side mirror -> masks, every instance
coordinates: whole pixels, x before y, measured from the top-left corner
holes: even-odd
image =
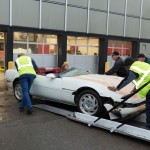
[[[46,78],[50,78],[53,79],[57,77],[52,73],[49,74],[48,75],[47,73]]]

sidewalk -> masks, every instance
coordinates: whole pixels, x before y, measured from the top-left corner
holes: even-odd
[[[4,73],[2,72],[0,72],[0,91],[6,91],[7,89],[7,88],[4,78]]]

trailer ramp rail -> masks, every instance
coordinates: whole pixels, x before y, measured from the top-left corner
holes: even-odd
[[[128,136],[132,137],[146,141],[150,142],[150,130],[148,130],[141,128],[125,124],[119,128],[116,128],[122,124],[123,123],[121,123],[114,121],[101,118],[102,119],[97,120],[93,125],[94,127],[101,128],[107,130],[111,132],[112,129],[115,129],[114,132]],[[91,123],[99,117],[91,116],[77,112],[74,112],[70,111],[55,107],[43,104],[36,104],[38,105],[33,105],[33,107],[37,108],[50,112],[63,116],[64,116],[71,120],[86,124],[87,124]]]

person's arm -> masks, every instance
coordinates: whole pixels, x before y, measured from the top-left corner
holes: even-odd
[[[121,89],[127,85],[138,77],[138,74],[131,71],[130,70],[126,77],[122,80],[116,88],[116,90],[120,90]]]
[[[116,73],[121,67],[123,62],[120,61],[122,60],[117,60],[119,61],[116,61],[114,65],[110,70],[105,73],[107,75],[112,75]]]
[[[109,90],[114,91],[122,89],[124,87],[135,79],[138,78],[138,74],[131,71],[128,71],[128,72],[124,79],[119,83],[117,87],[111,86],[108,87]]]
[[[38,69],[38,67],[33,59],[32,60],[32,64],[35,71],[39,70]]]

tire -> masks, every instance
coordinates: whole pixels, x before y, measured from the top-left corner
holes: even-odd
[[[94,116],[100,116],[102,114],[103,110],[103,104],[102,100],[99,95],[95,92],[91,90],[86,90],[82,92],[77,96],[76,103],[77,101],[77,107],[79,111],[85,114],[91,115]]]
[[[22,98],[22,89],[20,85],[20,82],[18,81],[17,80],[14,84],[13,90],[15,98],[20,102]]]
[[[22,98],[22,89],[20,85],[20,81],[19,80],[15,82],[14,85],[13,90],[15,98],[20,102]],[[32,99],[32,95],[29,94],[31,101]]]

